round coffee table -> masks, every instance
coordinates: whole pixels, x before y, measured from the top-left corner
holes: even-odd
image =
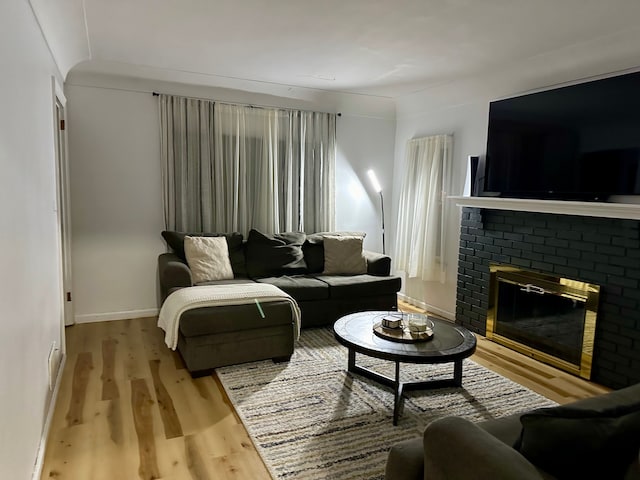
[[[476,348],[476,339],[473,333],[461,326],[429,316],[429,320],[434,323],[432,340],[411,343],[402,343],[382,338],[374,333],[373,326],[387,316],[401,317],[401,312],[369,311],[351,314],[338,319],[334,325],[334,334],[337,341],[348,348],[348,370],[395,389],[393,424],[397,425],[404,391],[450,387],[462,387],[462,360],[472,355]],[[453,378],[441,380],[430,380],[418,382],[400,382],[400,362],[423,364],[454,363],[454,371]],[[395,362],[395,378],[390,378],[356,364],[356,353]]]

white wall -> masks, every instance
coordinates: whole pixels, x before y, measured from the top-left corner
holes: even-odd
[[[68,103],[69,143],[71,180],[73,285],[76,320],[82,322],[153,315],[158,307],[156,256],[167,249],[160,235],[163,228],[157,99],[150,92],[157,91],[241,103],[344,112],[337,122],[338,150],[336,170],[337,230],[366,230],[365,248],[381,250],[378,202],[368,183],[365,172],[369,167],[378,170],[384,187],[391,188],[395,126],[393,101],[376,99],[366,102],[356,96],[317,94],[306,96],[297,91],[297,98],[285,98],[224,89],[93,74],[85,75],[72,71],[65,86]]]
[[[373,189],[366,172],[370,169],[374,170],[383,190],[385,202],[386,251],[389,252],[389,233],[391,191],[393,184],[393,164],[395,121],[391,119],[363,117],[343,114],[337,121],[337,134],[338,142],[336,164],[336,230],[362,231],[366,233],[364,248],[373,251],[382,252],[381,210],[380,197]]]
[[[156,306],[156,260],[158,253],[164,251],[164,243],[160,235],[163,225],[158,117],[156,99],[152,95],[113,89],[67,86],[72,228],[72,250],[74,306],[77,321],[92,321],[155,315]]]
[[[57,223],[52,78],[57,70],[27,1],[0,2],[0,91],[2,110],[0,117],[0,262],[2,269],[0,284],[0,320],[3,332],[0,336],[0,478],[15,479],[28,479],[33,472],[50,399],[47,359],[52,342],[61,345],[62,318],[59,240]]]
[[[397,221],[396,213],[407,141],[412,138],[435,134],[454,134],[454,188],[450,194],[462,195],[468,155],[481,155],[485,154],[489,101],[550,86],[637,68],[640,49],[640,30],[624,32],[586,44],[573,45],[563,49],[534,57],[500,68],[495,68],[473,78],[462,79],[456,83],[439,86],[397,99],[397,120],[394,171],[394,214],[393,223]],[[451,202],[446,226],[449,250],[446,257],[447,267],[447,282],[443,284],[412,279],[404,279],[403,293],[414,303],[427,307],[450,318],[455,317],[455,303],[460,212]]]

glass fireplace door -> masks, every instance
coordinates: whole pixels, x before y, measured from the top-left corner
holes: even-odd
[[[491,291],[491,301],[487,324],[487,338],[494,340],[516,350],[584,377],[590,376],[591,362],[599,286],[564,278],[550,276],[511,267],[499,266],[492,266]]]

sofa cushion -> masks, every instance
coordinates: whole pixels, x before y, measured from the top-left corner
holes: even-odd
[[[348,299],[362,297],[367,297],[394,294],[398,292],[401,287],[401,278],[395,276],[383,277],[365,274],[361,275],[350,276],[334,275],[317,275],[314,277],[329,285],[331,299]]]
[[[249,234],[246,245],[246,252],[247,270],[250,277],[257,278],[285,275],[293,275],[306,273],[307,269],[302,250],[302,245],[305,241],[306,235],[300,232],[290,232],[270,235],[252,229]]]
[[[202,307],[186,311],[181,316],[179,324],[180,333],[184,336],[189,337],[247,330],[254,330],[281,325],[292,325],[293,320],[290,302],[280,301],[260,303],[261,311],[255,303],[236,305],[224,305],[213,307]]]
[[[358,232],[340,231],[338,232],[320,232],[307,235],[304,243],[302,247],[306,264],[307,264],[308,273],[322,273],[324,270],[324,245],[323,240],[325,235],[338,236],[357,236],[365,239],[366,233],[364,232]]]
[[[338,275],[342,274],[349,275],[355,275],[367,273],[367,266],[365,258],[363,255],[363,238],[356,236],[336,236],[328,235],[324,237],[324,267],[323,274],[328,275]]]
[[[247,275],[243,242],[243,238],[242,234],[236,232],[232,233],[192,233],[172,231],[163,231],[161,234],[168,245],[181,260],[186,262],[186,258],[184,248],[184,238],[188,236],[213,237],[219,237],[224,236],[227,241],[230,260],[234,276],[239,277],[246,277]]]
[[[198,284],[218,280],[228,280],[234,278],[229,256],[228,247],[226,239],[222,237],[206,237],[186,236],[184,243],[185,254],[191,273],[194,284]]]
[[[617,406],[601,411],[565,406],[539,409],[521,416],[522,433],[515,447],[533,464],[560,479],[579,478],[591,479],[602,478],[623,478],[625,473],[637,456],[640,445],[640,403],[628,406]]]
[[[329,298],[329,286],[324,282],[312,277],[304,276],[281,276],[279,277],[270,277],[257,279],[258,282],[271,284],[279,288],[293,297],[296,301],[319,300],[324,300]]]

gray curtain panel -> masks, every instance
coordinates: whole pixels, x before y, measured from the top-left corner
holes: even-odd
[[[232,105],[168,95],[159,95],[165,224],[167,229],[184,231],[221,232],[237,231],[247,235],[252,227],[269,233],[298,230],[309,232],[333,230],[335,225],[334,185],[335,167],[335,114]]]

